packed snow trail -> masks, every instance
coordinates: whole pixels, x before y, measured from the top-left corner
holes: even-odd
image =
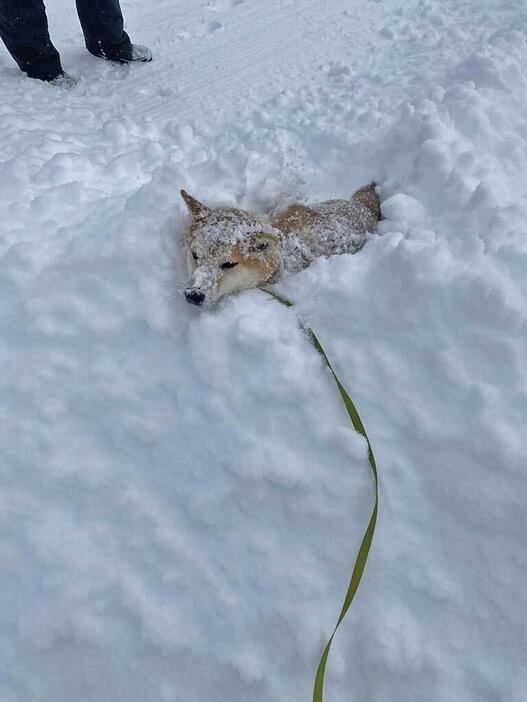
[[[81,80],[69,94],[26,79],[0,49],[0,700],[4,702],[165,702],[228,699],[234,702],[308,701],[319,656],[334,623],[371,505],[372,490],[364,442],[351,430],[333,382],[298,327],[295,316],[255,290],[208,311],[194,309],[179,295],[185,281],[178,236],[187,222],[180,187],[210,204],[232,203],[261,212],[291,201],[344,197],[374,177],[381,185],[385,218],[380,233],[359,254],[322,260],[280,285],[312,325],[362,414],[382,472],[381,509],[374,548],[358,596],[334,644],[327,673],[327,701],[521,702],[527,697],[525,595],[527,355],[527,130],[527,11],[517,3],[501,0],[400,2],[359,0],[209,0],[149,3],[122,0],[130,35],[153,48],[157,60],[147,66],[114,67],[85,53],[72,1],[49,0],[50,29],[66,68]]]

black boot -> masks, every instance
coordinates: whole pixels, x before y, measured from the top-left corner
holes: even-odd
[[[149,50],[144,47],[132,44],[128,35],[125,31],[119,0],[76,0],[77,9],[85,39],[87,49],[94,55],[107,60],[123,63],[152,60],[152,56]]]

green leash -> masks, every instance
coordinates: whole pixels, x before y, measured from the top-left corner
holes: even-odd
[[[374,479],[375,499],[373,510],[359,549],[344,602],[334,630],[323,651],[316,673],[313,695],[313,702],[323,702],[323,695],[324,681],[327,661],[333,640],[340,625],[345,617],[358,589],[370,550],[375,530],[378,510],[378,472],[372,448],[361,419],[348,393],[335,372],[322,346],[312,329],[308,326],[302,324],[313,346],[321,355],[334,378],[351,421],[356,431],[366,439],[368,447],[368,456]],[[293,307],[294,303],[287,298],[281,295],[266,289],[265,291],[280,303],[288,307]]]

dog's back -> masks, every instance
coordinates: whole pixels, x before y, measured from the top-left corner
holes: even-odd
[[[349,200],[332,200],[315,204],[309,207],[297,204],[292,205],[273,220],[273,225],[289,237],[293,237],[302,251],[302,264],[293,267],[302,267],[309,264],[312,259],[319,256],[356,252],[363,247],[367,239],[367,235],[375,230],[381,217],[381,206],[375,184],[372,183],[357,190]]]

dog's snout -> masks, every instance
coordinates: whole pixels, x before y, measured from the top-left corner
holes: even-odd
[[[190,289],[185,292],[185,296],[188,302],[192,304],[199,305],[203,303],[205,299],[205,295],[198,290]]]

